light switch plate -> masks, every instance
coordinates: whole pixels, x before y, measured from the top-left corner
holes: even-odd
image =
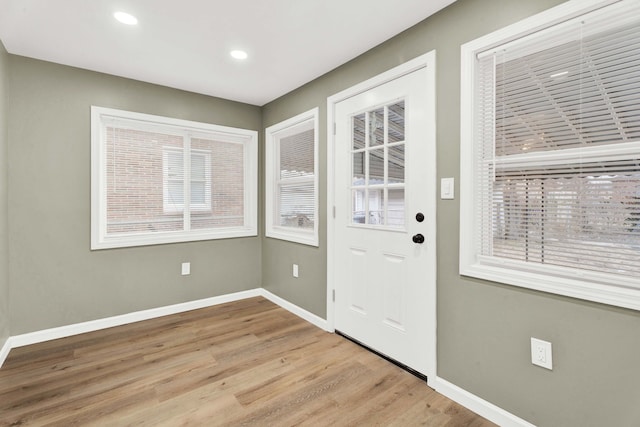
[[[455,181],[453,177],[448,178],[441,178],[441,199],[454,199],[455,195]]]
[[[181,274],[184,275],[190,275],[190,262],[183,262],[181,268]]]

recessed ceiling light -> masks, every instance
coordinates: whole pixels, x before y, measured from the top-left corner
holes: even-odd
[[[560,72],[553,74],[549,76],[552,79],[556,79],[562,77],[564,77],[568,75],[569,71],[564,71]]]
[[[130,14],[123,12],[119,11],[114,13],[114,18],[120,22],[127,25],[135,25],[138,23],[138,19],[134,16]]]
[[[246,52],[242,50],[234,50],[230,52],[230,54],[233,58],[241,60],[247,59],[248,55],[247,52]]]

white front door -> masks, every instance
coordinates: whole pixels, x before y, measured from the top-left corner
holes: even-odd
[[[433,72],[434,63],[398,77],[335,104],[334,187],[335,216],[333,232],[333,285],[335,290],[334,325],[336,330],[397,361],[425,375],[435,374],[435,288],[435,137]]]

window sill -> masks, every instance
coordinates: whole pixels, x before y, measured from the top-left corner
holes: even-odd
[[[199,231],[191,232],[186,232],[182,231],[176,232],[160,232],[152,234],[137,234],[114,236],[103,238],[100,240],[91,242],[91,250],[111,249],[129,247],[143,246],[176,243],[184,243],[196,241],[213,240],[243,237],[253,237],[257,236],[257,231],[255,228],[243,227],[230,227],[228,228],[219,228],[214,231],[207,230],[206,232]]]
[[[522,264],[519,269],[511,265],[507,267],[478,262],[473,264],[460,266],[460,275],[519,287],[610,305],[636,310],[640,310],[640,285],[636,279],[624,277],[614,278],[610,275],[595,273],[584,273],[583,271],[560,267],[550,267],[547,274],[536,272],[524,263],[520,262],[506,262],[510,264]],[[616,285],[610,284],[615,281]]]
[[[310,246],[318,247],[319,245],[317,234],[313,232],[299,232],[282,228],[278,228],[276,229],[271,229],[266,231],[266,237],[296,243],[302,244]]]

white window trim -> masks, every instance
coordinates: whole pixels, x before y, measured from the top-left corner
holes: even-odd
[[[638,279],[615,276],[615,284],[612,284],[613,275],[569,268],[531,265],[524,262],[480,256],[477,250],[479,242],[478,230],[482,228],[481,219],[475,215],[476,198],[478,194],[474,182],[475,172],[473,132],[474,128],[474,81],[476,57],[499,46],[513,41],[555,24],[563,22],[607,5],[615,3],[620,0],[571,0],[558,6],[465,44],[461,48],[461,152],[460,249],[459,270],[461,275],[592,301],[633,309],[640,310],[640,292]],[[592,150],[598,154],[615,155],[610,148],[603,150]],[[618,151],[629,147],[619,146]]]
[[[242,237],[257,236],[258,196],[258,168],[257,131],[139,113],[95,106],[91,106],[91,250],[139,246]],[[146,125],[166,128],[176,132],[204,133],[208,135],[215,134],[220,140],[244,145],[244,226],[199,230],[158,232],[146,234],[135,233],[110,236],[106,234],[107,222],[106,161],[105,148],[106,138],[104,120],[115,119],[139,121],[141,128]]]
[[[184,150],[174,147],[163,147],[163,211],[169,213],[181,213],[184,209],[184,204],[177,204],[167,203],[169,190],[168,183],[170,179],[168,175],[168,157],[169,152],[178,153],[182,154]],[[205,188],[208,181],[211,186],[211,153],[206,150],[201,150],[191,149],[191,156],[200,156],[205,158]],[[199,204],[191,202],[190,207],[192,212],[205,212],[212,209],[211,198],[211,191],[207,191],[205,194],[205,202]],[[178,181],[184,182],[182,178]],[[190,182],[194,182],[193,177]]]
[[[267,237],[314,246],[319,246],[318,230],[319,216],[318,165],[318,120],[319,110],[317,107],[267,128],[265,142],[266,146],[265,153],[266,166],[265,171],[265,188],[266,198],[265,211],[265,233]],[[314,128],[314,174],[312,180],[314,187],[314,225],[313,230],[304,230],[276,225],[279,188],[281,184],[279,177],[279,140],[292,134],[300,132],[300,126],[307,122]],[[282,185],[293,185],[311,181],[311,178],[292,178],[286,180]]]

